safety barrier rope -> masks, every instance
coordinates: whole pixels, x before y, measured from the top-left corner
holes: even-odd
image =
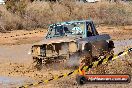
[[[27,88],[31,86],[39,85],[40,84],[49,82],[55,80],[65,77],[69,76],[73,74],[77,74],[78,72],[78,70],[74,70],[74,71],[67,73],[64,74],[59,76],[56,76],[50,79],[45,80],[41,80],[40,82],[33,83],[21,86],[22,87],[16,87],[19,88]]]
[[[116,55],[111,55],[105,58],[101,59],[99,59],[99,60],[92,63],[88,66],[82,66],[82,68],[80,70],[88,71],[90,68],[93,68],[98,66],[102,64],[105,64],[110,61],[114,61],[116,59],[121,56],[123,56],[127,54],[132,51],[132,48],[129,49],[119,53]]]
[[[93,62],[88,66],[83,66],[81,69],[82,70],[88,71],[91,67],[92,68],[99,66],[99,65],[107,63],[107,62],[112,60],[112,61],[116,59],[121,56],[123,56],[127,54],[132,51],[132,48],[131,48],[127,50],[119,53],[116,55],[111,55],[106,58],[100,59],[97,61]],[[79,71],[80,69],[76,69],[78,70],[75,70],[71,72],[63,74],[64,75],[57,76],[47,80],[42,80],[39,82],[28,84],[24,85],[20,87],[16,87],[19,88],[27,88],[31,86],[35,86],[40,84],[50,82],[50,81],[59,79],[65,77],[69,76],[73,74],[76,74],[81,71]]]

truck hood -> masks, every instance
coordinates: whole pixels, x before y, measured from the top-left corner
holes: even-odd
[[[85,38],[82,38],[78,39],[80,38],[70,37],[60,37],[48,39],[45,39],[37,43],[34,44],[36,45],[49,44],[55,43],[68,42],[72,42],[70,41],[76,42],[80,43],[79,44],[91,42],[91,43],[94,42],[105,40],[109,40],[110,38],[111,37],[107,34],[102,34],[104,35],[98,35]]]
[[[37,43],[34,44],[36,45],[49,44],[56,43],[67,42],[76,41],[76,38],[70,37],[59,37],[57,38],[45,39]]]

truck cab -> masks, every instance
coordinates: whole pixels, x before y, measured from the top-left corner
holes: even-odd
[[[98,35],[98,33],[95,28],[95,26],[91,20],[86,20],[82,21],[76,21],[64,22],[50,25],[49,28],[48,35],[47,33],[46,39],[51,38],[57,37],[61,37],[68,36],[73,37],[86,38],[86,37]]]

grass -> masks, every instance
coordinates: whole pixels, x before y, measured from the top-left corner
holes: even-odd
[[[128,3],[110,3],[106,2],[90,3],[69,2],[65,1],[64,2],[56,3],[45,2],[35,1],[37,2],[29,3],[23,7],[23,5],[15,8],[18,8],[15,13],[10,10],[8,10],[7,11],[6,6],[0,6],[0,30],[17,30],[24,29],[41,28],[47,28],[48,26],[48,24],[65,21],[76,20],[92,19],[96,24],[116,25],[131,25],[132,21],[132,5]]]

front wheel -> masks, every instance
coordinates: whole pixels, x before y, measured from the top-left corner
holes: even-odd
[[[42,59],[37,58],[33,58],[34,62],[34,66],[37,70],[41,70],[42,68]]]

